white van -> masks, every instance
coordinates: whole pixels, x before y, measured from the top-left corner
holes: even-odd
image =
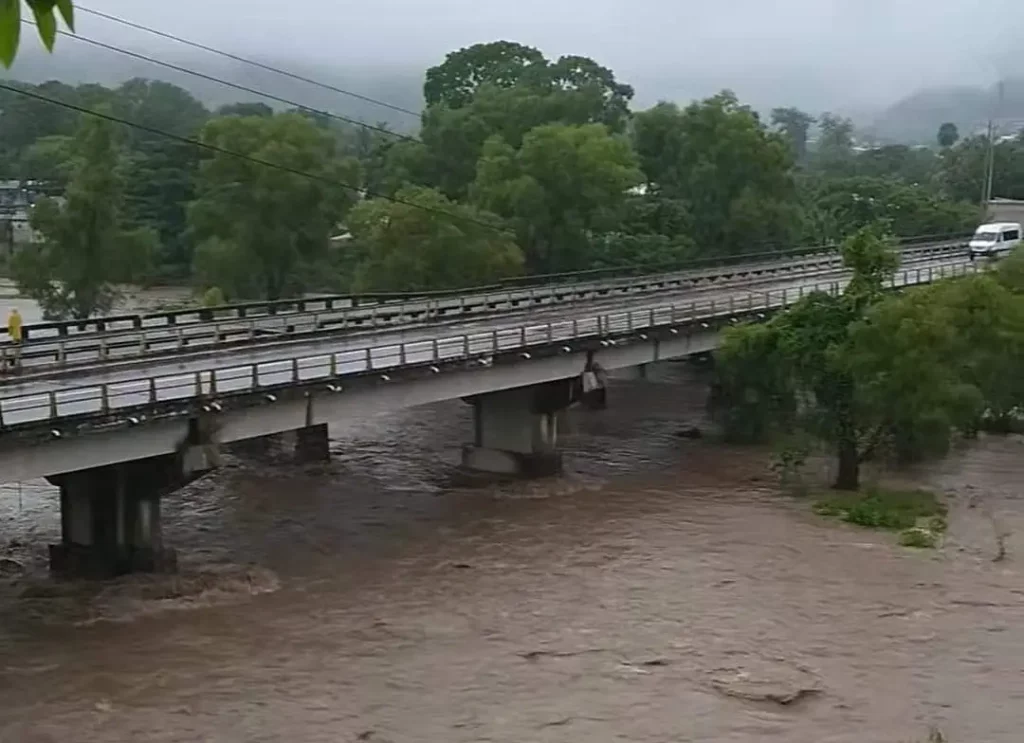
[[[976,231],[969,243],[970,256],[971,260],[982,257],[986,257],[994,259],[1007,254],[1021,243],[1022,229],[1020,223],[991,223],[981,225]]]

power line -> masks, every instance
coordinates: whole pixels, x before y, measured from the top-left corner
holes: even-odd
[[[177,135],[170,132],[47,96],[4,83],[0,83],[0,90],[6,91],[90,116],[159,136],[211,152],[230,156],[242,160],[345,189],[361,195],[381,199],[468,224],[473,224],[504,235],[508,232],[491,223],[387,195],[365,190],[347,183],[259,158],[196,139]]]
[[[83,12],[128,27],[139,30],[229,59],[309,84],[420,119],[421,113],[347,90],[263,63],[196,42],[106,13],[76,4],[75,8],[76,12]]]
[[[316,109],[276,95],[238,84],[188,68],[151,57],[77,34],[58,30],[57,34],[100,48],[127,56],[201,79],[219,84],[284,104],[305,111],[357,126],[406,141],[419,142],[417,138],[391,131],[385,128],[373,125],[327,111]],[[22,23],[32,26],[37,25],[29,19],[22,19]]]

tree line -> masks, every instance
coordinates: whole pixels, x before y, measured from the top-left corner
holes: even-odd
[[[836,488],[855,491],[860,485],[860,465],[873,461],[909,462],[946,453],[955,435],[972,436],[983,428],[1004,432],[1017,428],[1024,405],[1024,251],[1017,251],[997,269],[895,293],[882,291],[899,262],[883,229],[876,225],[863,228],[845,241],[841,251],[854,277],[841,294],[814,292],[766,323],[742,325],[726,331],[719,351],[714,406],[728,438],[739,443],[784,439],[824,443],[836,455]]]
[[[973,228],[979,213],[969,186],[977,174],[979,194],[983,153],[969,142],[935,151],[893,147],[861,152],[854,147],[852,124],[828,113],[818,119],[795,109],[777,109],[767,122],[727,91],[685,107],[667,103],[632,112],[633,89],[596,61],[573,55],[549,61],[539,50],[511,42],[497,42],[460,49],[426,72],[421,127],[416,137],[394,135],[305,110],[278,111],[260,103],[241,103],[210,111],[186,91],[169,83],[135,78],[116,88],[49,82],[23,90],[143,126],[127,127],[9,91],[0,91],[0,167],[12,177],[45,181],[63,200],[38,204],[32,215],[42,243],[19,252],[10,269],[17,281],[52,317],[85,316],[111,308],[115,284],[132,281],[186,281],[214,300],[274,299],[312,291],[398,291],[456,288],[512,276],[641,265],[665,265],[693,259],[836,242],[865,225],[881,222],[898,235],[954,233]]]

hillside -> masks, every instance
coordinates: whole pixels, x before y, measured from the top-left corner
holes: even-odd
[[[232,102],[263,99],[211,81],[98,49],[70,46],[51,56],[29,45],[4,77],[34,83],[55,79],[71,84],[94,82],[110,86],[135,77],[163,80],[185,88],[211,108]],[[299,102],[310,107],[341,113],[355,119],[373,123],[382,122],[399,131],[415,130],[420,125],[416,118],[390,109],[281,76],[265,70],[211,55],[181,54],[177,57],[162,51],[149,54],[182,67]],[[422,70],[398,68],[334,69],[304,66],[301,61],[263,57],[255,59],[261,63],[414,111],[422,109]]]
[[[933,143],[940,124],[949,121],[955,122],[962,135],[984,130],[990,116],[996,116],[1002,132],[1009,133],[1019,129],[1024,119],[1024,77],[1006,81],[1004,101],[1000,111],[996,112],[998,93],[995,86],[990,88],[963,86],[954,86],[923,89],[899,101],[881,113],[865,131],[884,141]]]

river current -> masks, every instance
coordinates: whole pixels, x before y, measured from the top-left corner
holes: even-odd
[[[950,536],[938,551],[898,548],[892,535],[836,525],[813,514],[805,501],[779,494],[765,453],[677,435],[685,425],[705,426],[706,387],[698,369],[677,363],[653,369],[649,380],[614,381],[607,411],[571,410],[563,429],[566,475],[546,480],[466,487],[453,478],[462,443],[472,435],[470,407],[455,401],[332,426],[332,462],[306,466],[239,448],[222,470],[164,501],[165,540],[178,550],[183,571],[176,577],[133,576],[107,583],[53,582],[45,574],[46,545],[59,539],[58,498],[45,482],[0,487],[0,742],[125,741],[238,743],[281,741],[463,742],[690,741],[845,743],[924,741],[933,726],[952,743],[1020,743],[1024,726],[1024,580],[1019,557],[1024,529],[1024,443],[1018,438],[987,438],[900,478],[941,490],[950,504]]]

